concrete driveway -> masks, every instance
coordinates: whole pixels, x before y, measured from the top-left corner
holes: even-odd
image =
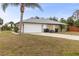
[[[36,35],[40,35],[44,36],[55,37],[68,39],[75,40],[79,40],[79,36],[73,35],[62,34],[54,33],[30,33],[28,34]]]

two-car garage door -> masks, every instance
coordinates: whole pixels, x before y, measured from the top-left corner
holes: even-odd
[[[25,22],[24,27],[24,33],[31,32],[42,32],[42,24],[26,24]]]

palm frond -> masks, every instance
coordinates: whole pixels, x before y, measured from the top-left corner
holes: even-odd
[[[8,7],[8,3],[3,3],[1,6],[3,11],[5,12],[6,8]]]
[[[15,6],[19,6],[20,3],[9,3],[10,5]]]
[[[4,12],[5,12],[6,9],[9,5],[14,6],[18,6],[20,4],[18,3],[2,3],[1,5]]]
[[[39,8],[42,12],[43,10],[39,4],[37,3],[24,3],[25,7],[31,8],[29,7],[34,8]]]
[[[37,3],[24,3],[24,6],[30,8],[30,7],[33,8],[39,8],[42,12],[43,10],[39,4]],[[2,3],[1,5],[4,12],[5,12],[6,9],[9,5],[14,6],[20,6],[18,5],[22,3]]]

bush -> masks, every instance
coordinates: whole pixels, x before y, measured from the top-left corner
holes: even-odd
[[[49,31],[48,27],[47,29],[44,29],[44,32],[49,32]]]
[[[18,27],[14,27],[14,32],[18,32],[19,28],[18,30]]]
[[[67,23],[67,21],[63,18],[61,18],[60,21],[62,23]]]
[[[75,26],[79,27],[79,19],[75,21]]]
[[[67,20],[67,24],[71,26],[75,25],[74,24],[74,21],[72,17],[69,17]]]
[[[7,27],[6,30],[11,31],[11,27]]]
[[[4,26],[2,26],[1,29],[1,31],[4,31]]]
[[[6,25],[5,25],[1,27],[1,31],[5,31],[6,30],[11,31],[11,27],[9,27]]]

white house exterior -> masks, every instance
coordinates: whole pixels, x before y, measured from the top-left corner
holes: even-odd
[[[66,24],[55,21],[46,19],[26,19],[28,20],[24,20],[23,23],[24,24],[23,27],[22,31],[24,31],[24,33],[33,32],[44,32],[44,29],[48,28],[50,30],[56,31],[54,30],[57,28],[59,33],[60,31],[61,33],[61,25],[65,25]]]

